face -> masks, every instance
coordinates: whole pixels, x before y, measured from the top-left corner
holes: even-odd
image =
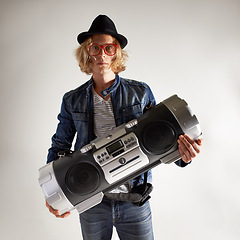
[[[92,61],[92,68],[93,74],[102,74],[113,73],[111,67],[112,60],[114,59],[114,56],[110,56],[105,53],[103,48],[101,48],[100,52],[98,55],[94,56],[90,56],[90,57]],[[104,45],[113,43],[113,37],[109,35],[103,34],[96,34],[92,36],[92,40],[93,44],[97,44],[101,46]]]

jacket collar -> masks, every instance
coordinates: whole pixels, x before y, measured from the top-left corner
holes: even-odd
[[[118,74],[116,74],[115,80],[113,84],[108,88],[105,89],[100,92],[101,94],[104,98],[108,95],[112,93],[112,92],[116,90],[120,83],[120,78]],[[88,96],[92,88],[93,84],[93,79],[92,76],[89,82],[89,84],[86,90],[87,90],[87,94]]]

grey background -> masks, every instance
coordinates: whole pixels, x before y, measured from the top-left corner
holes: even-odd
[[[215,239],[222,240],[229,239],[234,240],[240,238],[239,176],[240,94],[240,23],[240,2],[236,0],[204,0],[136,1],[94,0],[90,2],[70,0],[66,1],[2,0],[0,10],[1,86],[0,90],[1,108],[1,137],[0,184],[1,188],[0,221],[0,237],[5,240],[22,239],[28,240],[81,239],[77,212],[73,211],[68,219],[57,219],[49,213],[44,204],[43,194],[38,184],[38,169],[44,165],[52,134],[55,132],[62,95],[67,91],[75,88],[90,78],[80,72],[73,53],[77,46],[76,37],[80,32],[88,30],[91,22],[99,14],[106,14],[113,19],[119,32],[128,38],[129,43],[126,49],[130,56],[127,69],[121,76],[143,81],[149,84],[158,102],[176,93],[188,102],[200,121],[204,138],[204,146],[200,155],[188,168],[180,169],[173,164],[159,166],[153,170],[153,178],[154,190],[151,201],[155,238],[169,240],[209,240]],[[118,239],[115,233],[113,239]]]

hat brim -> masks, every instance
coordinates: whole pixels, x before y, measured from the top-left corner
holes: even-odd
[[[115,38],[116,38],[120,45],[122,49],[126,46],[128,42],[127,38],[120,34],[117,34],[112,32],[108,32],[104,31],[106,32],[93,32],[95,33],[89,32],[84,32],[79,34],[77,38],[78,43],[81,44],[89,37],[94,35],[97,34],[105,34],[113,36]]]

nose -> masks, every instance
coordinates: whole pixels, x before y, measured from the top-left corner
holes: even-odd
[[[105,58],[106,54],[103,47],[101,47],[99,54],[100,56],[104,56]]]

